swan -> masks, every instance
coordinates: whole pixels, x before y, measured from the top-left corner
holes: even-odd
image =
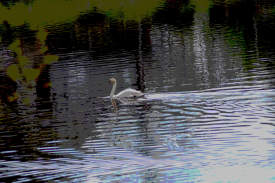
[[[116,85],[117,87],[117,82],[115,78],[110,78],[109,80],[110,82],[113,86],[110,94],[110,98],[112,99],[116,99],[131,98],[135,98],[144,96],[144,94],[140,91],[138,91],[134,89],[128,88],[122,91],[115,95]]]

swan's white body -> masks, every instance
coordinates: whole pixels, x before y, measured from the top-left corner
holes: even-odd
[[[111,78],[110,81],[113,85],[110,95],[111,100],[112,99],[116,99],[131,98],[135,98],[144,96],[144,94],[142,92],[129,88],[122,91],[115,95],[115,91],[116,89],[117,83],[115,78]]]

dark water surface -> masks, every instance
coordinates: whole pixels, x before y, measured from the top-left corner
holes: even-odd
[[[21,98],[28,97],[33,101],[29,106],[22,102],[0,103],[0,182],[222,182],[253,182],[264,183],[275,182],[275,137],[275,52],[274,41],[275,3],[269,0],[259,3],[255,1],[229,4],[213,1],[206,12],[201,10],[200,4],[193,5],[189,2],[179,5],[186,8],[178,12],[176,1],[167,1],[164,5],[158,8],[151,17],[143,20],[139,23],[129,24],[122,33],[114,20],[110,21],[108,32],[102,33],[104,25],[101,16],[96,16],[97,23],[88,25],[92,39],[87,41],[83,25],[95,16],[90,16],[76,23],[83,32],[79,34],[65,32],[57,26],[55,32],[51,32],[48,37],[49,51],[59,56],[59,61],[49,65],[43,72],[43,78],[51,83],[51,88],[43,89],[38,87],[34,90],[21,89],[18,84],[16,90],[21,92]],[[128,87],[144,91],[146,97],[126,103],[117,101],[114,107],[109,98],[111,86],[108,80],[111,76],[118,80],[118,91]],[[1,67],[11,60],[11,54],[6,55],[8,49],[3,46],[1,53]],[[101,39],[106,39],[110,40],[102,44]],[[5,73],[1,71],[0,77],[4,77]],[[93,27],[97,27],[96,34]]]

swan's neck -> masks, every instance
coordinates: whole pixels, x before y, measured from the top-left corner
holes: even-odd
[[[111,100],[113,97],[114,99],[116,87],[116,84],[117,86],[116,81],[113,85],[110,95]]]

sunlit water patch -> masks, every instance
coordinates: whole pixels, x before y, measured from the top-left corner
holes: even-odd
[[[208,169],[223,165],[224,171],[229,170],[233,167],[242,171],[243,166],[247,166],[247,173],[257,169],[262,170],[256,176],[265,176],[257,180],[271,181],[273,177],[271,168],[273,163],[272,156],[273,146],[272,142],[274,131],[271,127],[274,122],[274,109],[265,110],[265,107],[269,105],[265,100],[273,100],[274,96],[274,89],[261,91],[261,87],[248,90],[241,88],[224,88],[207,90],[200,92],[151,94],[147,94],[147,98],[140,101],[135,105],[130,105],[120,104],[118,110],[110,114],[111,118],[99,118],[103,123],[97,125],[103,125],[101,135],[111,144],[121,148],[133,151],[149,158],[161,167],[155,167],[159,172],[170,169],[164,167],[168,165],[172,167],[173,171],[169,172],[167,176],[171,176],[176,180],[189,180],[176,173],[177,171],[186,173],[190,180],[212,180]],[[234,181],[248,180],[241,174],[237,174],[238,170],[233,172],[236,177],[231,179],[228,175],[221,180],[222,174],[212,179],[217,181],[222,180]],[[149,160],[144,160],[143,165],[150,162]],[[222,168],[218,172],[222,173]],[[252,176],[249,180],[253,180]]]
[[[66,148],[66,142],[74,139],[65,139],[57,141],[50,141],[42,146],[32,149],[41,156],[34,160],[22,162],[17,150],[2,151],[1,170],[0,177],[7,181],[11,180],[21,182],[33,180],[46,181],[60,181],[65,180],[85,182],[113,182],[119,180],[123,182],[134,181],[155,181],[159,182],[176,181],[193,181],[197,182],[214,181],[235,181],[239,182],[251,180],[258,180],[262,182],[271,182],[274,178],[274,156],[274,102],[274,88],[262,91],[260,86],[250,90],[245,88],[221,88],[194,92],[172,93],[147,94],[147,98],[130,105],[118,103],[116,110],[107,97],[99,100],[105,100],[107,111],[100,113],[96,120],[96,124],[89,130],[94,131],[92,135],[83,139],[82,145],[75,148]],[[14,157],[10,160],[6,161],[9,157]],[[92,123],[88,121],[84,123]]]

